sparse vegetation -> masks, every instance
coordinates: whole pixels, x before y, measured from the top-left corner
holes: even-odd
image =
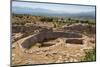
[[[12,23],[17,25],[21,24],[19,25],[25,25],[27,23],[35,23],[39,21],[40,22],[54,22],[59,25],[69,24],[80,23],[84,23],[92,25],[95,25],[95,21],[82,19],[83,20],[78,20],[78,18],[76,19],[68,18],[64,17],[66,18],[53,17],[49,17],[39,16],[35,16],[22,14],[13,14],[13,16],[11,17],[13,17],[12,21],[14,21]]]
[[[82,60],[83,61],[96,61],[96,49],[94,48],[92,49],[90,49],[85,51],[86,55],[85,56]]]
[[[65,62],[76,62],[80,61],[79,58],[80,60],[82,55],[82,57],[84,56],[84,52],[80,50],[85,48],[85,47],[80,47],[80,45],[86,45],[86,48],[87,48],[88,48],[87,44],[84,44],[83,37],[86,36],[86,40],[88,41],[88,39],[95,38],[93,37],[95,34],[94,30],[95,28],[95,21],[90,19],[84,19],[68,17],[57,17],[37,16],[22,14],[13,14],[12,19],[12,37],[13,45],[18,45],[22,46],[22,48],[21,48],[17,46],[13,49],[12,49],[14,54],[16,54],[16,55],[15,59],[16,59],[19,60],[17,59],[21,58],[22,63],[19,64],[26,64],[26,62],[30,62],[27,60],[23,60],[26,59],[32,59],[32,61],[36,60],[36,63],[41,63],[40,61],[44,60],[43,61],[43,63],[46,63],[48,60],[48,63],[52,63],[52,62],[56,63]],[[82,58],[82,61],[95,61],[96,59],[95,47],[94,49],[86,50],[85,53],[86,54],[84,58]],[[68,36],[68,37],[70,39],[66,40],[67,37],[65,38],[64,34]],[[26,48],[25,47],[27,48],[26,51],[23,52],[22,49]],[[75,36],[76,34],[79,35],[79,39],[75,39],[78,38],[77,36]],[[13,64],[17,64],[15,60],[14,59]],[[38,35],[37,37],[34,37],[34,33],[35,35],[39,34]],[[63,35],[58,33],[59,32],[64,33]],[[53,39],[48,37],[56,37]],[[18,42],[16,41],[20,42],[18,44],[13,42]],[[54,32],[56,33],[51,35],[52,32]],[[91,38],[87,35],[90,35],[91,33]],[[91,43],[95,44],[95,41]],[[23,43],[25,45],[23,48]],[[66,34],[69,33],[70,33],[70,35]],[[34,62],[31,63],[35,64]],[[24,62],[22,61],[25,61],[25,63]],[[21,45],[20,43],[21,41]],[[89,43],[91,42],[87,42]],[[46,57],[46,61],[45,59]],[[44,62],[45,60],[46,62]],[[48,33],[45,33],[46,32]],[[23,36],[20,36],[21,35]],[[45,36],[47,37],[44,37]],[[60,37],[61,36],[63,37]],[[30,38],[31,37],[33,38]],[[62,44],[59,44],[60,43]],[[68,45],[69,44],[71,45]],[[39,54],[41,55],[38,55]],[[53,58],[55,59],[52,59]]]

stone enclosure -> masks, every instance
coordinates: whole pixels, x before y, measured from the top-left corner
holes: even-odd
[[[31,28],[31,25],[30,27],[22,28],[24,27],[17,28],[16,26],[13,30],[14,34],[17,34],[15,35],[17,36],[14,35],[14,38],[19,40],[13,42],[12,47],[13,51],[12,58],[13,56],[12,61],[14,61],[13,64],[37,64],[50,63],[54,63],[71,62],[80,62],[80,59],[85,56],[84,50],[88,49],[92,49],[93,46],[95,46],[95,37],[90,37],[83,34],[84,30],[85,31],[94,35],[95,35],[95,26],[91,26],[89,27],[88,25],[80,24],[74,24],[76,25],[71,25],[63,27],[59,29],[51,28],[45,28],[41,27],[41,30],[39,26]],[[25,35],[32,32],[33,33],[27,36]],[[14,32],[14,30],[17,30],[17,32]],[[17,33],[20,32],[22,33]]]
[[[21,45],[22,47],[28,49],[26,48],[30,48],[33,44],[37,43],[46,42],[46,41],[55,39],[60,38],[65,38],[67,43],[71,43],[82,44],[82,35],[77,33],[67,32],[55,32],[50,30],[46,31],[48,30],[44,31],[43,31],[39,33],[35,34],[28,38],[23,41]]]

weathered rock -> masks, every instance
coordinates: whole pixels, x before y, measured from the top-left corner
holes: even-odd
[[[33,64],[34,63],[30,58],[27,62],[27,64]]]
[[[37,47],[41,47],[43,45],[41,43],[37,43],[35,44]]]
[[[12,57],[12,61],[16,60],[14,59],[16,58]]]
[[[54,42],[45,42],[41,45],[45,47],[51,46],[57,44]]]
[[[64,61],[58,60],[54,63],[62,63]]]
[[[13,33],[12,39],[12,43],[22,38],[23,36],[23,34],[21,33],[15,33],[14,35]]]
[[[15,45],[12,45],[12,49],[15,49]]]
[[[16,56],[14,55],[16,54],[12,54],[12,57]]]
[[[32,50],[27,53],[33,54],[32,53],[34,52]]]
[[[66,60],[66,61],[63,62],[70,62]]]
[[[75,59],[71,58],[70,57],[69,62],[73,62],[74,60]]]
[[[78,62],[80,60],[74,59],[73,58],[73,62]]]

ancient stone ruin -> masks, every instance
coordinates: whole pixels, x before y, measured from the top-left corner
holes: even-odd
[[[93,46],[95,46],[95,38],[93,36],[91,37],[85,35],[81,32],[87,31],[85,30],[89,29],[87,30],[91,29],[92,34],[94,34],[96,33],[92,31],[95,31],[95,26],[92,26],[88,27],[88,25],[86,26],[82,24],[83,25],[77,24],[74,26],[75,25],[71,25],[61,28],[43,28],[42,26],[40,30],[39,26],[37,27],[31,28],[31,26],[29,27],[23,28],[21,27],[17,29],[18,28],[16,28],[13,29],[14,34],[13,32],[12,36],[13,34],[13,40],[15,37],[15,41],[13,42],[12,49],[14,50],[12,56],[12,61],[14,61],[13,65],[18,63],[22,64],[26,64],[27,61],[30,64],[37,64],[50,63],[54,62],[54,63],[71,62],[80,62],[80,59],[85,56],[84,50],[91,49],[92,49]],[[24,35],[28,35],[27,34],[29,28],[29,33],[31,32],[33,33],[27,36]],[[18,33],[19,30],[22,33]],[[14,31],[15,30],[17,30],[17,32],[15,32]],[[90,32],[89,30],[88,32]],[[30,60],[31,58],[31,62]],[[20,58],[22,59],[19,59]]]
[[[83,24],[79,23],[77,24],[78,23],[70,25],[69,26],[65,26],[63,27],[65,31],[68,30],[75,32],[77,32],[81,33],[86,32],[90,34],[95,34],[96,30],[96,28],[94,24],[93,26],[88,24]]]
[[[66,42],[70,43],[68,42],[76,43],[80,43],[81,45],[82,41],[82,40],[78,38],[82,38],[82,35],[77,33],[67,32],[55,32],[50,30],[46,30],[44,31],[43,31],[33,35],[25,40],[25,41],[22,42],[21,46],[24,48],[28,48],[32,46],[33,44],[38,43],[44,42],[50,40],[60,38],[66,38]]]

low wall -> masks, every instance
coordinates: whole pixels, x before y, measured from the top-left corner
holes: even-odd
[[[37,30],[41,28],[42,27],[36,26],[12,26],[12,32],[15,33],[20,33],[18,32],[25,33],[30,32],[34,32],[34,30]]]
[[[64,27],[65,32],[67,30],[69,30],[75,32],[80,32],[81,33],[86,32],[90,34],[95,34],[96,33],[96,29],[95,25],[82,24],[78,23],[80,24],[75,24],[68,26]]]
[[[55,39],[60,37],[67,38],[82,38],[82,35],[76,33],[66,32],[55,32],[49,31],[51,32],[41,32],[35,35],[30,37],[31,38],[28,38],[24,41],[23,42],[21,45],[23,48],[28,48],[32,46],[32,45],[36,43],[45,41],[46,40]]]

